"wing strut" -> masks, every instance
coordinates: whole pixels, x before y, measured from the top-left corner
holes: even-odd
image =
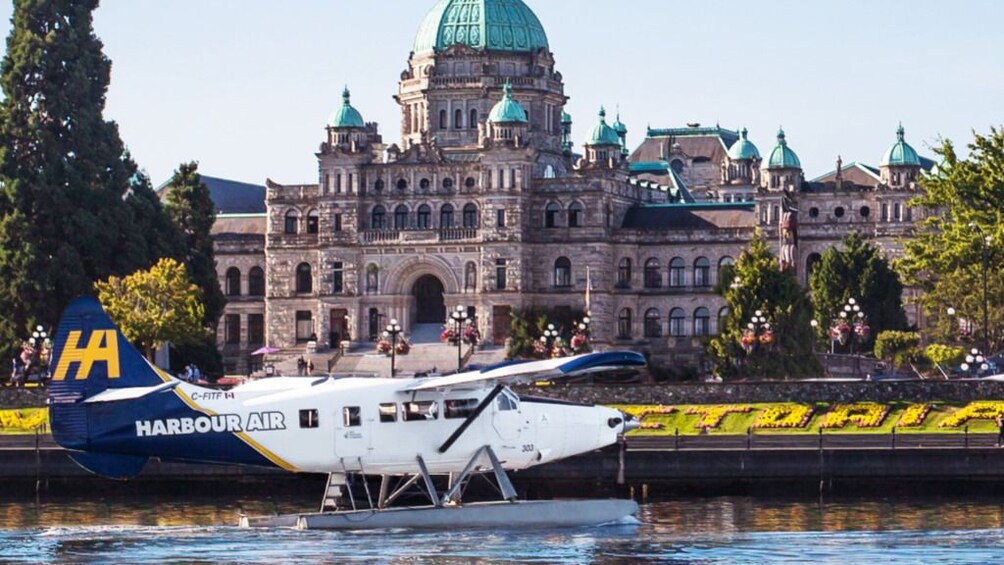
[[[462,423],[438,449],[439,453],[445,453],[468,428],[494,400],[504,389],[505,385],[499,384],[486,396],[476,408]]]

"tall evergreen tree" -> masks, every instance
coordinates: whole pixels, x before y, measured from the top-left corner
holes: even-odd
[[[98,0],[15,0],[11,31],[0,70],[4,98],[0,106],[0,313],[0,348],[9,350],[29,323],[55,324],[66,303],[81,294],[93,291],[93,281],[147,267],[153,260],[150,243],[164,234],[140,231],[136,215],[149,213],[155,224],[156,208],[128,205],[130,181],[137,169],[125,151],[116,124],[102,118],[111,65],[92,29],[92,15]]]
[[[205,310],[203,321],[204,325],[215,330],[226,303],[216,272],[211,230],[216,218],[215,207],[210,195],[208,187],[202,182],[196,161],[180,164],[169,182],[165,202],[167,212],[174,224],[181,232],[185,247],[185,258],[190,278],[200,289]]]
[[[720,323],[719,334],[709,342],[708,352],[718,374],[724,377],[736,377],[784,379],[813,377],[821,374],[821,367],[812,351],[814,342],[810,323],[813,317],[813,309],[811,301],[791,270],[781,270],[777,259],[771,252],[762,234],[758,231],[747,249],[742,252],[730,273],[734,278],[732,284],[721,284],[717,290],[725,299],[729,310],[728,314]],[[744,334],[750,335],[749,325],[758,310],[769,325],[770,336],[769,341],[763,339],[764,325],[756,328],[757,343],[751,343],[748,351],[743,347]]]
[[[810,277],[812,299],[819,321],[820,335],[824,335],[849,299],[854,298],[866,315],[866,319],[871,331],[866,343],[854,345],[856,351],[870,351],[878,334],[885,331],[906,329],[907,321],[902,302],[903,287],[898,275],[881,252],[855,232],[844,238],[841,249],[833,248],[826,251]]]
[[[958,340],[960,327],[967,329],[965,337],[981,348],[986,347],[991,354],[1004,348],[1004,128],[991,128],[989,135],[975,134],[967,159],[960,158],[950,140],[934,151],[943,157],[942,165],[920,180],[925,191],[913,202],[926,210],[922,228],[904,244],[905,257],[896,264],[907,283],[918,287],[923,291],[917,299],[935,326],[926,331],[945,341]],[[956,312],[956,318],[946,315],[950,307]]]

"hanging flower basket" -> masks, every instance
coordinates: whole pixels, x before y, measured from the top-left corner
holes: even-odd
[[[740,341],[742,346],[747,353],[751,352],[757,340],[756,336],[753,332],[749,331],[745,331],[741,336]]]
[[[841,345],[846,344],[850,335],[851,327],[845,323],[841,323],[831,328],[831,338],[840,342]]]
[[[855,325],[855,333],[862,338],[867,339],[870,334],[871,328],[866,324],[862,324]]]
[[[774,340],[774,336],[772,332],[768,330],[761,334],[759,338],[760,343],[766,345],[772,344]]]
[[[377,342],[376,347],[377,352],[382,354],[389,355],[391,352],[391,343],[386,340],[382,339]]]
[[[472,325],[468,325],[463,331],[462,336],[464,343],[474,346],[478,345],[480,343],[481,339],[480,333],[476,326]]]
[[[446,328],[445,326],[441,333],[440,337],[442,342],[451,344],[456,345],[457,343],[456,331],[452,328]]]
[[[575,353],[585,353],[591,350],[588,336],[584,333],[577,333],[570,339],[570,346]]]
[[[396,350],[397,355],[405,355],[409,354],[412,346],[406,341],[403,340],[397,343]]]

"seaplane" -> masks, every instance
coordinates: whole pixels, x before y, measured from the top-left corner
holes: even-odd
[[[81,467],[99,476],[124,480],[138,476],[150,458],[183,462],[264,466],[293,472],[326,474],[328,478],[319,510],[297,514],[240,518],[243,527],[286,527],[304,529],[465,528],[510,528],[586,526],[618,521],[637,513],[638,505],[632,500],[521,500],[507,474],[602,448],[639,425],[631,416],[612,408],[518,395],[509,385],[542,380],[550,381],[599,372],[636,370],[646,363],[638,352],[614,351],[497,366],[449,375],[410,379],[394,378],[278,377],[253,381],[225,391],[185,382],[154,366],[125,338],[95,298],[83,296],[66,308],[55,336],[49,403],[52,436]],[[464,503],[464,491],[474,477],[485,477],[501,497],[493,500]],[[403,494],[418,492],[429,501],[417,506],[394,505]],[[380,478],[378,493],[374,496],[365,477]],[[354,495],[352,485],[361,482],[366,494]]]

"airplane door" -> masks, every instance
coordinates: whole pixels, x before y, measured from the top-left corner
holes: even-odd
[[[368,455],[369,448],[369,438],[367,433],[366,435],[361,406],[342,406],[334,416],[336,420],[334,444],[335,457],[351,460]]]
[[[519,410],[519,402],[516,396],[510,390],[503,390],[496,398],[494,403],[492,425],[501,440],[518,442],[522,432],[522,416]]]

